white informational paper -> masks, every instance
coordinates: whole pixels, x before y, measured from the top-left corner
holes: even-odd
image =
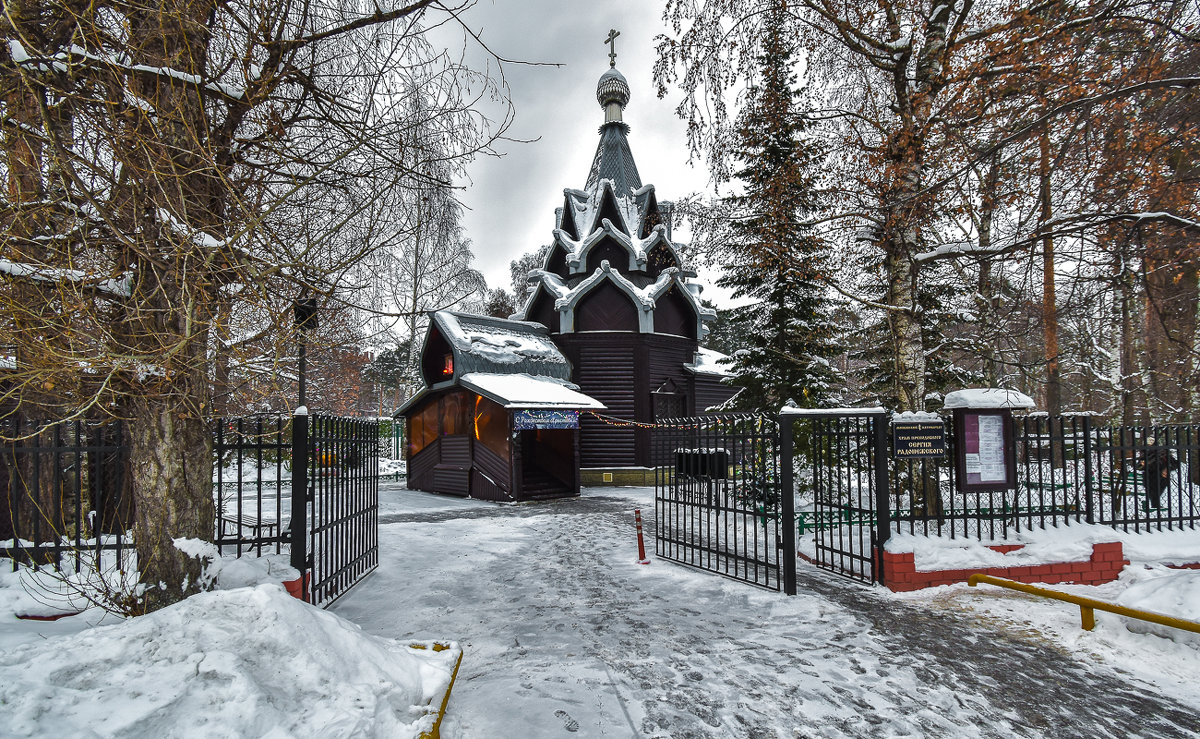
[[[1003,427],[1003,417],[994,415],[979,415],[978,420],[978,445],[979,450],[978,459],[980,483],[1003,482],[1007,479]]]
[[[966,474],[980,474],[980,458],[978,453],[965,453],[965,470]]]

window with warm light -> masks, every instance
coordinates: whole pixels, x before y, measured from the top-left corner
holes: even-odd
[[[445,354],[443,362],[442,374],[445,376],[451,376],[454,372],[453,354]]]

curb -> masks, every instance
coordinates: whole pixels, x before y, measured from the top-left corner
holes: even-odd
[[[432,726],[429,730],[421,733],[418,739],[440,739],[440,726],[446,712],[448,704],[462,662],[464,651],[460,646],[456,661]],[[451,648],[448,644],[434,643],[432,647],[434,651],[443,651]],[[409,648],[418,649],[426,649],[426,645],[414,644]]]

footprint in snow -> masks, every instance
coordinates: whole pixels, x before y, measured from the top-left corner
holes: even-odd
[[[554,715],[559,719],[564,721],[564,728],[569,732],[577,732],[579,728],[579,723],[571,717],[568,713],[563,710],[557,710]]]

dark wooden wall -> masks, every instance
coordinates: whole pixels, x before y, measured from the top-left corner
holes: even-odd
[[[575,310],[575,332],[602,331],[619,331],[636,333],[638,329],[638,309],[632,298],[607,279],[581,298]]]
[[[737,388],[722,382],[719,377],[708,375],[695,375],[694,379],[692,397],[688,400],[691,404],[689,411],[692,415],[703,413],[707,407],[719,405],[733,396],[736,392]]]
[[[606,237],[599,243],[592,247],[588,253],[586,267],[589,274],[600,268],[603,261],[607,260],[612,268],[624,272],[628,269],[629,261],[629,254],[625,248],[611,239]]]
[[[574,380],[584,393],[604,403],[608,408],[604,415],[646,423],[653,422],[653,403],[651,393],[670,379],[683,391],[691,387],[691,377],[682,365],[692,362],[697,342],[684,337],[626,332],[559,334],[554,337],[574,368]],[[614,427],[585,414],[581,416],[580,451],[581,465],[586,468],[604,467],[650,466],[650,430]]]
[[[556,333],[561,330],[560,315],[555,306],[555,298],[546,292],[544,288],[539,286],[526,320],[534,321],[548,327],[551,332]]]
[[[697,316],[688,299],[680,294],[678,287],[673,286],[657,300],[654,315],[654,332],[660,334],[667,334],[685,337],[691,339],[696,339]]]

